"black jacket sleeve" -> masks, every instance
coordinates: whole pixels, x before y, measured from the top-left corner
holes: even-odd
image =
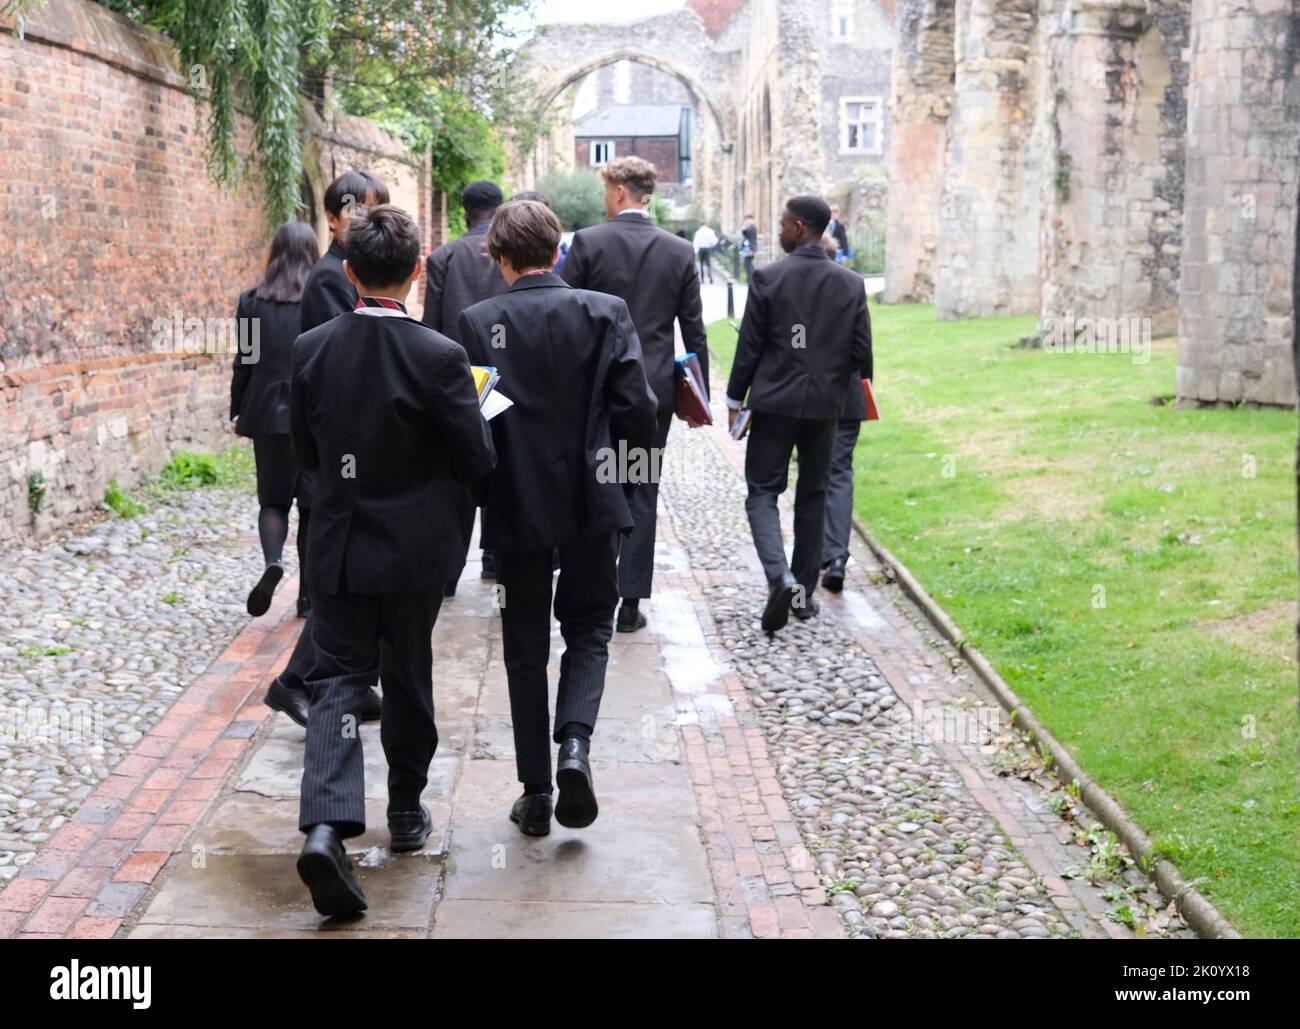
[[[732,369],[727,386],[727,397],[744,403],[756,372],[762,351],[767,339],[768,322],[765,299],[762,292],[761,278],[756,277],[750,284]]]
[[[682,287],[677,306],[677,318],[680,324],[686,352],[694,352],[698,357],[704,381],[703,386],[707,398],[710,392],[709,359],[706,330],[703,321],[701,296],[697,264],[691,259],[686,264]]]
[[[296,340],[292,350],[291,407],[291,433],[294,450],[299,466],[306,471],[313,472],[319,469],[320,461],[316,443],[309,427],[307,416],[307,396],[305,379],[303,374],[302,361],[303,351]]]
[[[446,442],[453,475],[463,486],[472,487],[485,477],[496,465],[496,455],[489,425],[482,415],[466,351],[456,344],[440,361],[437,374],[437,396],[431,399],[434,419]]]
[[[604,386],[606,407],[610,416],[612,439],[625,439],[630,447],[638,447],[648,451],[654,445],[657,429],[658,400],[649,386],[645,371],[640,342],[627,307],[620,300],[616,319],[611,328],[611,359]]]
[[[446,334],[448,329],[442,323],[443,299],[447,267],[447,254],[445,248],[440,248],[427,258],[426,283],[422,323],[437,331]]]
[[[864,289],[859,301],[859,306],[855,316],[853,348],[853,366],[860,371],[863,378],[871,380],[873,376],[872,338],[868,306]]]
[[[231,390],[230,418],[234,419],[239,416],[244,396],[252,376],[253,366],[246,360],[242,350],[237,350],[233,363]],[[245,295],[241,295],[237,306],[236,317],[238,339],[245,338],[240,329],[244,323],[244,319],[251,317],[246,307]]]

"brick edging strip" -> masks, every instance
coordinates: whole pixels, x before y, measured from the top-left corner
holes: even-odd
[[[881,563],[889,569],[902,588],[936,630],[950,642],[1011,717],[1012,722],[1027,733],[1033,746],[1049,761],[1059,780],[1066,785],[1077,784],[1082,801],[1099,821],[1118,836],[1167,900],[1175,903],[1181,916],[1201,938],[1242,939],[1241,935],[1205,896],[1186,881],[1171,862],[1158,855],[1152,863],[1153,842],[1119,803],[1085,773],[1069,752],[1045,729],[1030,710],[974,645],[966,641],[953,620],[919,583],[907,567],[873,536],[855,514],[852,522],[856,532]]]
[[[296,576],[285,581],[267,617],[250,621],[178,695],[160,719],[98,785],[14,878],[0,889],[0,938],[109,938],[121,935],[147,903],[165,867],[182,852],[231,771],[246,756],[257,730],[271,712],[259,703],[258,694],[295,642],[301,626],[293,610]]]

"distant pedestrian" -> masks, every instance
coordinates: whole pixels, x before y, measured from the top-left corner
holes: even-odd
[[[700,281],[704,282],[706,275],[709,283],[713,283],[710,259],[713,249],[718,246],[718,237],[714,230],[706,223],[701,223],[694,235],[693,244],[698,256]]]
[[[746,284],[752,279],[754,264],[758,246],[758,232],[753,214],[747,214],[744,218],[741,231],[741,255],[744,261]]]

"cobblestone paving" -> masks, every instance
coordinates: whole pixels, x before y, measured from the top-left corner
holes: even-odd
[[[664,478],[661,571],[647,639],[614,641],[630,653],[659,635],[673,690],[716,889],[720,932],[727,936],[1022,937],[1191,935],[1011,730],[978,715],[997,710],[963,673],[960,661],[923,623],[860,546],[844,596],[823,598],[822,614],[767,639],[757,626],[764,591],[743,511],[742,449],[718,430],[673,433]],[[8,551],[0,605],[0,888],[0,935],[111,935],[125,932],[166,866],[183,867],[187,840],[210,829],[205,813],[267,714],[255,698],[292,641],[297,625],[282,596],[270,618],[248,623],[243,594],[258,565],[252,497],[221,490],[186,492],[132,520],[108,519],[35,547]],[[958,741],[916,727],[917,699],[966,715]],[[505,715],[500,670],[488,698]],[[469,616],[470,593],[453,605]],[[631,665],[611,670],[619,683]],[[289,818],[284,838],[297,841]]]
[[[201,673],[248,622],[243,597],[261,562],[252,530],[256,519],[255,499],[240,492],[216,488],[180,492],[132,519],[111,516],[37,545],[6,550],[0,589],[0,883],[10,880],[168,709],[186,685]]]
[[[757,623],[765,593],[743,510],[743,478],[720,449],[731,442],[716,432],[674,434],[662,489],[675,534],[687,552],[691,568],[715,579],[703,589],[723,645],[761,721],[782,788],[827,891],[853,935],[884,938],[937,937],[1033,938],[1131,934],[1116,924],[1096,925],[1078,917],[1068,918],[986,808],[969,790],[960,770],[914,727],[912,716],[859,641],[849,609],[824,595],[820,615],[805,624],[795,620],[769,640]],[[1095,888],[1094,919],[1108,899],[1140,898],[1160,934],[1188,933],[1137,873]],[[1017,739],[993,723],[978,742],[987,759],[1022,768],[1035,760]],[[931,653],[925,664],[947,665],[945,657]]]

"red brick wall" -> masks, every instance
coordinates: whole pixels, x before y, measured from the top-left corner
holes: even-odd
[[[0,542],[51,530],[99,508],[109,478],[128,488],[154,472],[179,449],[215,450],[232,440],[227,424],[230,358],[182,352],[158,342],[155,320],[232,318],[238,293],[256,282],[269,238],[255,183],[232,195],[223,195],[207,174],[204,153],[205,114],[188,95],[173,52],[161,38],[86,0],[47,0],[31,12],[23,42],[0,25],[0,220],[5,236],[0,263]],[[43,512],[33,523],[28,514],[28,477],[36,471],[47,482]],[[402,188],[413,211],[422,208],[421,186],[407,183]],[[407,169],[427,189],[427,167]]]
[[[688,0],[688,4],[701,20],[707,33],[715,38],[725,26],[735,12],[744,4],[744,0]]]
[[[639,156],[655,165],[659,182],[678,182],[678,139],[674,137],[601,137],[601,139],[612,139],[615,144],[615,157]],[[590,148],[591,138],[578,138],[574,144],[575,159],[578,168],[590,167]]]

